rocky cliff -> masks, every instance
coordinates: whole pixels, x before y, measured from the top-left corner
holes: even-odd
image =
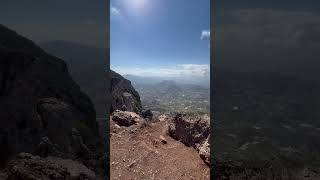
[[[41,43],[40,47],[50,54],[51,54],[64,60],[66,63],[72,77],[75,81],[80,87],[90,98],[95,106],[96,114],[98,118],[104,117],[107,112],[106,107],[108,103],[106,88],[106,83],[107,71],[106,71],[109,54],[109,50],[103,48],[99,48],[76,43],[72,42],[64,41],[51,41],[49,42]]]
[[[137,114],[141,114],[142,108],[140,97],[137,91],[132,86],[130,81],[124,78],[119,74],[111,70],[110,73],[111,86],[112,98],[112,103],[111,112],[115,111],[116,110],[121,110],[125,111],[136,112]]]
[[[94,149],[98,135],[94,107],[88,96],[82,93],[78,85],[73,81],[63,60],[50,55],[45,52],[31,41],[19,35],[13,31],[1,25],[0,26],[0,128],[0,144],[1,148],[0,153],[1,163],[4,164],[8,158],[15,155],[20,152],[28,152],[47,156],[52,152],[61,152],[64,156],[77,155],[88,147]],[[81,136],[80,141],[77,137],[75,131]]]

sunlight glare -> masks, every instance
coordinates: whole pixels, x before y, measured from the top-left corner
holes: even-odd
[[[141,10],[146,6],[147,0],[127,0],[129,4],[130,8],[132,8],[134,10]]]

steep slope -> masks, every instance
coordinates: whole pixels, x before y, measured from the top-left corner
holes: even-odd
[[[104,117],[107,111],[106,107],[107,105],[107,100],[105,86],[106,88],[106,83],[105,79],[107,75],[106,69],[107,67],[107,63],[108,53],[107,49],[99,48],[90,46],[82,45],[77,43],[62,41],[53,41],[49,42],[41,43],[40,46],[49,53],[62,59],[65,61],[71,74],[73,78],[84,92],[89,95],[95,106],[97,117]]]
[[[79,149],[83,148],[83,144],[75,138],[77,133],[73,130],[78,130],[82,138],[85,145],[92,149],[97,149],[96,142],[98,139],[98,132],[95,118],[95,110],[91,101],[88,96],[81,92],[79,86],[73,81],[63,60],[50,55],[45,52],[37,46],[31,41],[17,34],[4,26],[0,25],[0,125],[1,163],[3,164],[6,160],[20,152],[27,152],[44,155],[45,156],[50,154],[53,147],[59,150],[61,156],[65,156],[70,157],[71,154],[82,156]],[[50,146],[47,144],[55,144]]]
[[[142,107],[140,99],[140,96],[136,90],[132,86],[130,81],[124,78],[119,74],[111,70],[110,72],[111,88],[112,98],[112,102],[111,113],[115,110],[124,110],[128,111],[135,112],[138,114],[141,114]]]

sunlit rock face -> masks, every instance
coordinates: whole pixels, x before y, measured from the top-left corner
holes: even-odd
[[[119,74],[111,70],[110,73],[111,84],[112,100],[111,112],[118,110],[134,112],[138,114],[141,114],[142,108],[140,97],[137,91],[132,86],[130,81],[124,78]]]
[[[210,164],[210,140],[209,142],[210,136],[210,118],[208,115],[186,114],[178,114],[174,119],[172,123],[169,126],[169,135],[175,139],[180,141],[186,145],[189,146],[193,147],[199,152],[200,156],[204,161],[205,163]]]

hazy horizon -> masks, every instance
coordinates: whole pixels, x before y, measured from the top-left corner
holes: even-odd
[[[184,84],[197,85],[207,87],[211,86],[210,85],[210,78],[196,78],[198,77],[193,78],[175,77],[153,76],[141,75],[137,75],[122,73],[118,73],[127,79],[134,82],[142,84],[154,84],[159,83],[165,81],[173,81],[180,84]]]
[[[107,2],[101,1],[72,0],[64,1],[59,0],[53,1],[32,0],[32,3],[28,1],[8,1],[4,0],[1,4],[0,9],[0,22],[5,26],[30,39],[38,44],[45,42],[56,41],[69,41],[95,47],[104,48],[108,46],[109,24],[108,19],[109,6]],[[14,12],[20,12],[18,13],[12,13]]]

